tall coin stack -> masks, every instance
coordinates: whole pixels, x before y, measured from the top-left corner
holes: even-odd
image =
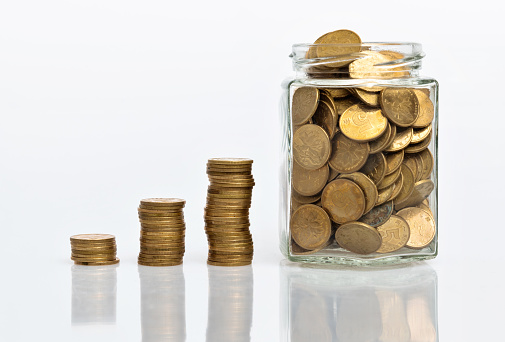
[[[173,266],[182,264],[185,250],[185,223],[183,213],[183,208],[185,204],[185,200],[174,198],[151,198],[142,200],[138,209],[139,218],[141,226],[140,251],[138,258],[138,264],[148,266]]]
[[[238,158],[213,158],[208,160],[207,171],[210,182],[208,189],[204,218],[209,247],[208,264],[219,266],[242,266],[251,264],[253,256],[253,246],[252,237],[249,230],[249,209],[251,205],[252,190],[255,183],[251,173],[253,160]]]
[[[104,234],[78,234],[70,237],[72,255],[71,253],[71,258],[76,265],[100,266],[116,264],[120,261],[116,256],[116,244],[114,235]]]

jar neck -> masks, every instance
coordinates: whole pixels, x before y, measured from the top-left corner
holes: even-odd
[[[294,44],[291,56],[297,79],[307,78],[320,79],[375,79],[380,80],[413,78],[418,76],[422,65],[422,59],[425,55],[422,49],[422,45],[417,43],[364,43],[360,44]]]

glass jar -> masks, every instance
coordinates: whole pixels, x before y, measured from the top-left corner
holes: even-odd
[[[424,56],[421,45],[416,43],[363,43],[359,44],[298,44],[293,46],[292,59],[297,76],[284,82],[281,106],[283,125],[283,136],[281,182],[280,246],[283,254],[292,261],[360,265],[393,264],[434,258],[437,254],[437,164],[438,84],[435,79],[420,76],[421,61]],[[325,53],[320,57],[314,52],[324,48]]]

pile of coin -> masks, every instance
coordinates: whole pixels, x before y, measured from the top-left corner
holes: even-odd
[[[432,87],[396,87],[381,84],[379,79],[397,77],[399,73],[409,72],[403,67],[394,67],[390,72],[379,70],[374,64],[402,58],[400,53],[393,51],[360,51],[361,38],[347,29],[326,34],[317,40],[317,44],[357,43],[350,47],[359,50],[347,51],[350,46],[313,46],[307,51],[308,56],[330,58],[325,67],[346,69],[351,78],[372,78],[376,80],[366,86],[342,87],[302,86],[295,89],[292,96],[291,113],[293,131],[292,148],[293,152],[290,231],[292,239],[291,250],[293,254],[311,254],[326,248],[336,240],[338,246],[357,254],[392,253],[404,247],[421,249],[430,245],[436,233],[435,221],[427,199],[436,186],[431,178],[434,167],[434,159],[429,147],[433,145],[433,127],[435,94]],[[381,59],[375,54],[387,56]]]
[[[70,237],[71,247],[71,258],[76,265],[100,266],[116,264],[120,261],[116,256],[116,251],[117,251],[115,238],[113,235],[105,234],[78,234]]]
[[[185,224],[183,210],[185,204],[185,200],[174,198],[151,198],[141,200],[138,213],[141,226],[140,239],[140,252],[138,258],[138,264],[148,266],[173,266],[182,264],[185,250]]]
[[[209,247],[208,264],[219,266],[241,266],[251,264],[253,256],[253,243],[251,234],[249,230],[250,225],[249,218],[249,209],[251,205],[252,190],[255,183],[251,173],[253,160],[238,158],[213,158],[208,160],[207,171],[210,183],[207,194],[207,201],[204,214],[205,226]]]

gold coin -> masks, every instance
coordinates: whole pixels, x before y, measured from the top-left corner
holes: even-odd
[[[369,225],[375,227],[379,226],[385,223],[391,216],[394,208],[393,201],[388,201],[384,203],[376,206],[368,213],[362,216],[359,221]]]
[[[412,139],[413,135],[413,129],[410,127],[399,130],[400,129],[398,129],[394,139],[393,140],[391,144],[386,150],[386,152],[396,152],[401,150],[408,146]]]
[[[362,173],[360,172],[356,172],[348,174],[341,174],[338,178],[348,179],[352,181],[358,185],[361,189],[365,197],[365,205],[364,214],[368,213],[375,205],[378,197],[378,193],[377,188],[372,180]]]
[[[364,91],[371,92],[379,92],[383,90],[385,88],[381,86],[361,86],[356,89],[360,89]]]
[[[311,124],[307,124],[296,130],[293,137],[293,156],[296,162],[305,169],[312,170],[322,168],[326,163],[330,155],[331,149],[329,138],[326,132],[319,126]]]
[[[360,102],[353,98],[345,98],[343,99],[339,99],[334,101],[337,111],[337,115],[341,115],[350,107],[355,105],[359,103]]]
[[[431,124],[423,128],[417,129],[413,129],[413,135],[412,139],[411,144],[415,144],[420,142],[427,138],[431,132],[432,128],[432,126]]]
[[[433,213],[430,208],[429,206],[424,203],[420,203],[420,204],[416,206],[416,207],[424,210],[429,213],[432,218],[434,218]]]
[[[397,215],[403,218],[408,223],[410,230],[410,237],[406,245],[408,248],[421,249],[429,245],[433,239],[436,233],[435,222],[432,216],[426,211],[422,209],[414,207],[411,207],[400,210]]]
[[[381,237],[378,230],[362,222],[350,222],[342,225],[338,228],[335,234],[335,239],[339,245],[347,250],[357,254],[362,254],[364,255],[372,253],[378,250],[381,246]]]
[[[163,207],[184,207],[185,203],[185,200],[176,198],[147,198],[149,199],[145,199],[141,200],[141,206]]]
[[[253,160],[248,158],[209,158],[208,160],[208,164],[216,165],[220,165],[230,167],[236,167],[250,165],[253,163]]]
[[[385,175],[386,169],[386,159],[382,153],[378,153],[369,156],[365,164],[360,171],[370,178],[376,185],[381,182]]]
[[[362,101],[368,105],[374,107],[379,107],[380,105],[379,97],[380,94],[376,92],[371,92],[363,90],[359,88],[353,88],[353,93]]]
[[[297,191],[292,191],[291,193],[292,197],[295,201],[300,203],[303,204],[308,204],[316,202],[321,198],[321,193],[317,194],[313,196],[303,196],[297,193],[295,192]]]
[[[402,127],[406,127],[411,126],[417,119],[419,115],[419,106],[417,98],[415,94],[412,90],[405,88],[386,88],[381,93],[380,102],[381,100],[381,106],[384,115],[396,125]]]
[[[392,173],[388,175],[385,176],[381,182],[377,184],[378,191],[379,190],[381,190],[385,188],[389,187],[395,183],[397,181],[401,174],[401,169],[400,167]]]
[[[73,242],[80,242],[88,244],[88,243],[99,242],[111,242],[111,243],[115,240],[115,236],[114,235],[106,234],[77,234],[79,235],[74,235],[70,237],[70,241]]]
[[[331,220],[337,223],[344,223],[357,220],[363,215],[365,208],[365,197],[363,192],[359,186],[352,181],[345,179],[338,178],[331,182],[324,188],[321,199],[323,207],[330,216]]]
[[[338,30],[326,34],[322,36],[315,41],[315,44],[324,44],[317,47],[316,52],[317,57],[333,57],[343,55],[348,55],[357,52],[361,51],[361,39],[355,32],[348,30]],[[345,63],[337,66],[347,65]]]
[[[337,133],[337,134],[332,141],[332,153],[328,162],[331,168],[340,173],[349,173],[357,171],[364,165],[367,160],[369,153],[369,147],[368,143],[361,143],[351,140],[341,133]]]
[[[430,133],[427,138],[426,138],[422,141],[419,143],[415,144],[411,144],[406,148],[404,149],[405,153],[417,153],[422,151],[426,149],[429,145],[431,141],[431,136],[432,134]]]
[[[377,251],[377,253],[388,253],[396,251],[405,246],[410,237],[410,232],[409,225],[406,220],[399,216],[392,215],[388,221],[382,225],[376,228],[381,236],[382,240],[381,247]]]
[[[318,252],[327,247],[331,244],[331,240],[330,240],[325,244],[324,244],[318,248],[312,250],[308,250],[303,248],[296,244],[295,240],[291,240],[291,244],[290,245],[291,249],[291,253],[294,255],[309,255]]]
[[[404,159],[404,152],[405,151],[401,150],[397,152],[389,153],[385,154],[386,164],[386,175],[387,175],[391,174],[399,169]]]
[[[414,154],[406,154],[402,163],[408,166],[412,172],[414,176],[414,180],[417,181],[418,181],[417,176],[418,178],[418,172],[420,172],[420,170],[418,170],[418,161],[416,161],[416,158]]]
[[[369,142],[370,150],[370,154],[375,154],[381,152],[387,148],[391,143],[389,142],[391,135],[392,129],[390,124],[388,123],[385,131],[381,136],[374,140]]]
[[[414,189],[415,179],[414,175],[411,169],[404,163],[401,166],[401,172],[403,179],[403,184],[401,190],[396,199],[395,202],[399,203],[405,201],[412,193]]]
[[[434,189],[434,185],[433,181],[429,180],[422,180],[415,183],[413,193],[404,201],[395,203],[395,209],[398,210],[408,207],[416,206],[428,197],[433,190]]]
[[[307,122],[312,116],[315,112],[318,106],[319,98],[319,90],[314,87],[303,87],[296,89],[293,95],[292,106],[292,117],[293,125],[301,125]]]
[[[303,168],[296,163],[293,163],[292,178],[292,183],[293,187],[297,193],[306,196],[313,196],[320,192],[324,187],[328,181],[329,173],[329,168],[327,164],[322,167],[322,168],[314,170],[307,170]]]
[[[392,184],[392,185],[386,188],[382,189],[378,189],[378,198],[376,204],[376,206],[378,206],[386,202],[391,196],[394,190],[394,184]]]
[[[427,94],[419,89],[412,89],[417,97],[419,105],[419,115],[417,119],[413,124],[413,128],[421,128],[430,125],[434,117],[434,106],[431,100]]]
[[[389,124],[391,127],[391,133],[388,140],[385,144],[384,150],[388,148],[393,143],[394,139],[396,136],[397,129],[396,125],[389,123]]]
[[[328,182],[329,182],[335,179],[339,174],[338,172],[331,168],[329,168],[329,173]]]
[[[113,265],[119,263],[120,259],[118,258],[114,259],[116,260],[108,261],[96,261],[88,262],[74,261],[74,264],[78,265],[95,266],[100,266]]]
[[[387,127],[387,119],[382,114],[380,109],[374,109],[358,104],[347,109],[340,117],[339,122],[339,126],[343,134],[345,134],[350,139],[361,142],[365,142],[379,138],[385,131]]]
[[[434,158],[430,150],[429,149],[425,149],[419,153],[418,154],[418,155],[422,161],[422,168],[421,179],[428,179],[430,176],[433,170],[434,164]]]
[[[246,266],[250,265],[253,262],[251,261],[233,262],[217,262],[210,260],[208,260],[207,263],[208,265],[215,266],[229,267]]]
[[[381,64],[391,62],[395,59],[383,52],[385,51],[361,51],[360,54],[360,58],[350,63],[349,68],[349,74],[351,78],[360,79],[374,78],[385,79],[397,77],[395,73],[395,68],[386,68],[379,66]]]
[[[400,192],[403,187],[403,176],[401,173],[400,176],[393,184],[393,190],[388,200],[392,200],[396,199]]]
[[[349,91],[345,88],[326,88],[325,90],[329,93],[331,97],[336,98],[341,98],[345,97],[349,95]]]
[[[328,241],[331,233],[331,223],[327,213],[321,208],[311,204],[303,205],[295,211],[291,217],[290,226],[292,237],[300,247],[307,249],[314,249],[319,247]]]
[[[317,109],[312,118],[314,124],[321,126],[325,130],[328,135],[330,139],[334,136],[337,122],[337,115],[333,108],[328,102],[323,100],[319,102],[319,105]]]
[[[320,89],[320,102],[323,101],[327,102],[330,106],[334,115],[334,121],[336,125],[338,118],[338,116],[336,112],[336,106],[334,102],[333,98],[330,93],[326,90],[324,89]]]

